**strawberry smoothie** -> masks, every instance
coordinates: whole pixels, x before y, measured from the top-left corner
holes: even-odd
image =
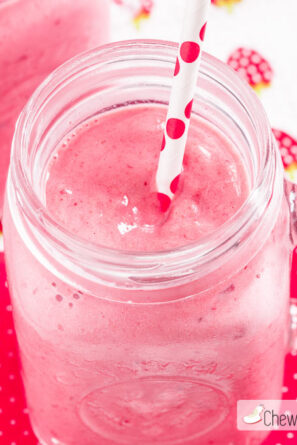
[[[120,275],[112,280],[105,276],[100,283],[90,286],[76,275],[84,260],[77,266],[70,279],[64,280],[59,261],[49,268],[45,259],[28,247],[16,229],[8,207],[5,213],[5,241],[8,272],[28,403],[33,426],[43,444],[80,445],[152,444],[213,445],[248,445],[261,442],[263,436],[257,432],[239,432],[236,427],[236,402],[241,399],[276,399],[280,398],[286,337],[289,286],[288,213],[286,206],[273,213],[274,220],[260,243],[253,248],[251,242],[230,270],[224,265],[197,278],[171,284],[170,279],[137,281],[132,275],[123,285]],[[121,251],[154,252],[180,248],[193,243],[205,243],[205,236],[211,236],[239,210],[250,193],[250,185],[243,161],[233,144],[214,126],[195,116],[192,121],[180,187],[169,214],[160,214],[153,181],[157,165],[167,108],[160,105],[130,105],[92,117],[70,132],[57,146],[48,163],[43,194],[48,211],[61,226],[87,242]]]
[[[0,145],[0,219],[2,214],[3,197],[4,187],[9,160],[11,142],[15,124],[19,113],[38,84],[55,68],[69,58],[80,52],[96,46],[106,41],[108,37],[108,0],[0,0]]]
[[[180,188],[172,210],[166,215],[162,215],[155,190],[154,178],[159,156],[162,139],[160,132],[166,117],[166,107],[136,107],[136,106],[100,116],[93,121],[87,122],[66,138],[62,146],[55,155],[49,170],[46,195],[47,208],[58,222],[73,233],[78,233],[85,239],[106,247],[134,251],[154,251],[171,249],[197,241],[202,237],[211,233],[230,218],[240,207],[248,195],[248,181],[242,164],[226,140],[220,134],[197,122],[193,124],[184,161],[184,172]]]

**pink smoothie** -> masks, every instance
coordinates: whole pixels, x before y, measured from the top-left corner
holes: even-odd
[[[108,37],[108,0],[0,0],[0,142],[0,219],[2,215],[3,196],[11,144],[14,128],[18,115],[34,90],[43,79],[56,67],[78,53],[96,46],[106,41]]]
[[[116,111],[87,122],[68,137],[57,152],[49,170],[49,179],[47,183],[47,207],[60,224],[87,240],[109,247],[122,250],[143,251],[155,251],[169,249],[189,244],[212,232],[230,218],[240,207],[248,195],[248,181],[242,164],[232,147],[224,137],[210,127],[195,120],[190,131],[184,162],[184,170],[180,187],[170,213],[166,215],[161,214],[155,187],[154,180],[162,139],[162,126],[166,116],[165,107],[137,106],[130,109]]]
[[[247,256],[222,276],[220,270],[210,270],[206,279],[190,278],[181,284],[137,282],[133,275],[127,283],[104,277],[94,284],[83,274],[65,273],[62,264],[53,259],[49,265],[29,247],[16,228],[8,198],[4,217],[6,258],[28,405],[33,427],[41,442],[48,445],[242,445],[261,444],[262,434],[241,432],[236,428],[236,403],[242,399],[280,399],[283,373],[283,359],[286,349],[287,305],[289,265],[288,242],[288,212],[286,206],[280,211],[275,225],[256,253],[246,249]],[[147,252],[173,248],[201,240],[232,217],[246,199],[250,187],[244,167],[234,147],[218,129],[197,118],[193,119],[186,151],[183,176],[178,193],[168,215],[160,214],[153,181],[161,145],[166,109],[160,106],[133,105],[94,117],[66,136],[57,147],[48,165],[48,178],[45,193],[46,205],[52,216],[65,228],[84,239],[112,248]]]

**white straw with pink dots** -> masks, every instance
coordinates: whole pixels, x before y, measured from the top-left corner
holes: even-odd
[[[178,187],[179,177],[182,172],[184,155],[187,139],[194,96],[201,59],[202,48],[205,32],[209,5],[211,0],[185,0],[185,14],[182,37],[177,58],[172,89],[164,134],[156,177],[156,181],[158,196],[162,211],[167,211]]]

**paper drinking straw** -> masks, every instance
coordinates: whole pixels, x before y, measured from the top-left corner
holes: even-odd
[[[156,185],[161,208],[163,212],[167,211],[176,192],[178,187],[179,178],[183,168],[183,159],[187,140],[194,95],[201,59],[202,48],[206,27],[208,10],[211,0],[185,0],[185,15],[181,42],[179,48],[176,64],[166,123],[159,161],[156,177]]]

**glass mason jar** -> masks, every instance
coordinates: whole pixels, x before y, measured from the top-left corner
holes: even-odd
[[[9,160],[11,143],[15,124],[18,116],[33,91],[50,72],[71,57],[82,51],[87,50],[106,42],[109,36],[109,0],[0,0],[0,98],[0,197],[0,220],[2,215],[4,189]]]
[[[213,233],[193,244],[170,251],[150,253],[116,251],[86,242],[57,224],[48,213],[45,202],[46,167],[58,143],[79,124],[93,116],[116,107],[126,107],[141,103],[168,103],[177,47],[170,43],[154,41],[131,41],[112,44],[76,57],[54,72],[35,93],[20,116],[13,141],[12,161],[8,180],[4,220],[4,236],[8,274],[28,405],[34,430],[43,444],[91,445],[96,444],[147,444],[220,445],[261,443],[262,433],[238,431],[236,427],[236,402],[241,399],[281,399],[284,357],[288,340],[289,271],[290,265],[289,211],[283,188],[283,170],[278,150],[263,108],[252,90],[227,66],[209,55],[204,54],[193,112],[225,135],[240,155],[250,182],[250,194],[241,209],[227,222]]]

